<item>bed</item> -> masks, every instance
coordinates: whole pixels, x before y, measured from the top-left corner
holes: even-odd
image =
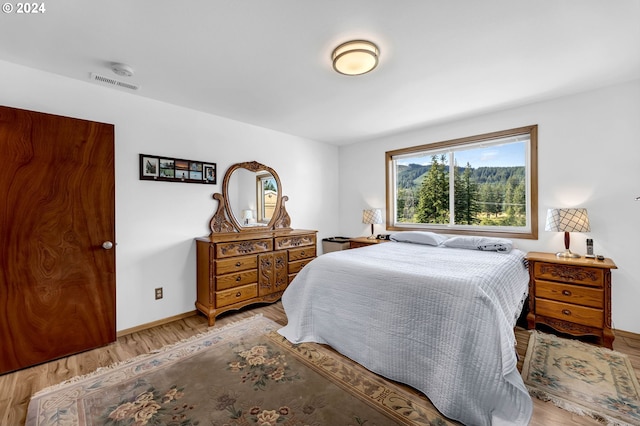
[[[320,256],[303,268],[284,293],[282,301],[289,323],[278,332],[293,343],[312,342],[326,344],[375,373],[411,386],[424,393],[445,416],[468,425],[527,425],[532,413],[532,402],[518,371],[513,328],[522,308],[528,289],[529,278],[524,253],[516,249],[495,247],[496,251],[479,250],[435,241],[438,245],[410,242],[389,242],[356,249],[332,252]]]

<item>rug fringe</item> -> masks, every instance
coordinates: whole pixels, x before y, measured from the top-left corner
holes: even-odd
[[[131,364],[137,362],[153,355],[169,351],[177,346],[182,345],[206,336],[215,333],[247,323],[264,317],[262,313],[247,318],[232,322],[223,326],[219,327],[210,328],[206,331],[184,339],[174,343],[166,345],[161,348],[153,350],[147,353],[141,354],[129,359],[113,363],[107,366],[100,367],[89,373],[82,375],[75,376],[60,383],[42,389],[33,394],[31,398],[38,397],[43,394],[52,392],[57,390],[63,386],[107,373],[112,370],[127,364]],[[278,324],[267,318],[264,319],[278,325]]]
[[[567,411],[575,414],[592,418],[602,424],[609,426],[634,426],[633,424],[621,421],[621,420],[612,418],[596,411],[588,410],[565,401],[554,397],[543,391],[526,386],[531,396],[543,401],[552,403],[556,406]]]

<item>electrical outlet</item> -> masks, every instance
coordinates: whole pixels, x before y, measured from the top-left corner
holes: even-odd
[[[155,289],[155,298],[156,300],[164,298],[163,297],[163,288],[161,287]]]

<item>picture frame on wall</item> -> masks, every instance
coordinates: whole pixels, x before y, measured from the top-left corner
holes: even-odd
[[[140,180],[147,180],[190,183],[213,184],[217,184],[217,176],[216,163],[191,160],[144,154],[139,154],[140,166]]]
[[[203,168],[203,164],[198,162],[190,162],[189,177],[189,179],[196,180],[202,180],[203,178],[203,173],[202,175]]]
[[[159,160],[157,157],[147,156],[141,156],[141,176],[147,177],[154,178],[159,176]]]
[[[160,160],[160,171],[159,176],[163,178],[174,178],[175,176],[175,163],[174,159],[170,159],[162,158]]]
[[[204,172],[203,179],[207,181],[209,183],[215,183],[216,179],[216,165],[214,164],[205,164],[204,167]]]

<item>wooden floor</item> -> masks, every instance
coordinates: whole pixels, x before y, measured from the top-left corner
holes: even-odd
[[[207,330],[207,321],[203,316],[197,315],[118,338],[117,342],[107,346],[9,374],[0,375],[0,425],[16,426],[24,424],[31,395],[44,388],[75,376],[87,374],[101,367],[125,360],[186,338]],[[534,412],[530,426],[569,425],[600,425],[594,420],[576,415],[534,398]],[[280,302],[271,305],[264,305],[221,315],[216,321],[215,327],[220,327],[226,324],[261,313],[266,317],[285,326],[286,316]],[[625,333],[618,333],[614,342],[614,349],[629,355],[637,375],[640,371],[640,338],[636,335]],[[520,357],[519,369],[525,356],[528,340],[528,332],[517,327],[516,332]]]

